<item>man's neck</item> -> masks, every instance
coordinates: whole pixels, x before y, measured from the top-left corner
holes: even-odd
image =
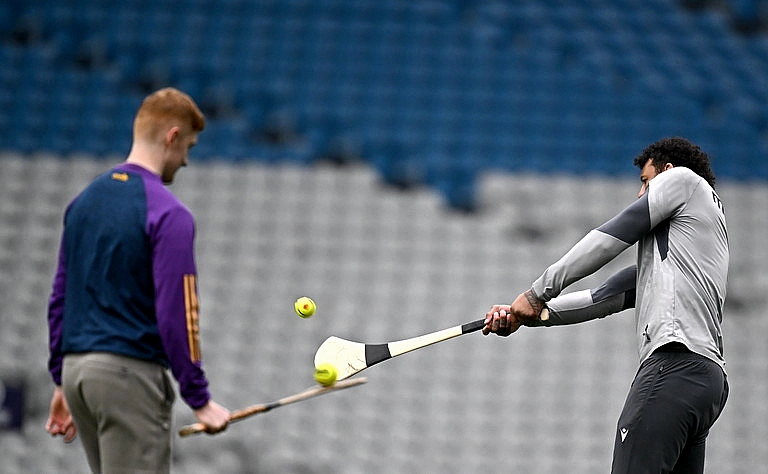
[[[159,176],[162,175],[162,165],[158,159],[159,153],[153,149],[152,151],[150,146],[144,144],[134,143],[128,156],[126,162],[140,166]]]

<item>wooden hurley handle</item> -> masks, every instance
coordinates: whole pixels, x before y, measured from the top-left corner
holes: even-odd
[[[330,386],[314,386],[296,394],[285,397],[271,403],[253,405],[240,409],[231,412],[229,419],[230,423],[239,421],[257,414],[266,412],[278,407],[312,398],[322,394],[355,386],[366,383],[367,379],[364,377],[357,378],[340,381]],[[179,431],[179,436],[184,437],[194,434],[205,432],[205,425],[201,423],[195,423],[182,427]]]

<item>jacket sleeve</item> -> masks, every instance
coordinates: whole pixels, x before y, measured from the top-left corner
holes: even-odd
[[[61,385],[61,379],[63,359],[63,354],[61,350],[63,327],[64,306],[65,298],[66,276],[66,260],[64,248],[64,238],[62,234],[57,266],[53,282],[52,291],[49,298],[48,307],[49,351],[48,370],[53,380],[56,385]]]
[[[153,271],[155,291],[155,306],[159,333],[174,377],[178,381],[181,398],[193,409],[199,408],[206,404],[210,398],[207,379],[203,370],[199,341],[199,304],[197,294],[197,276],[194,255],[194,218],[185,208],[175,207],[163,215],[153,235]]]
[[[648,192],[603,225],[591,231],[571,248],[566,254],[548,268],[532,285],[533,292],[541,300],[548,301],[557,296],[569,285],[595,272],[638,241],[643,235],[651,230],[651,225],[648,202]]]
[[[550,326],[576,324],[603,317],[634,307],[635,303],[637,268],[634,264],[621,270],[610,277],[597,288],[563,294],[550,300],[547,304],[549,318],[545,320],[537,319],[527,325],[534,326]]]

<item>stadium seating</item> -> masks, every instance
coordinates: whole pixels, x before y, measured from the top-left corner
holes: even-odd
[[[311,386],[313,352],[329,334],[365,342],[383,342],[428,332],[478,318],[490,303],[505,301],[590,228],[632,200],[636,180],[577,176],[544,177],[522,174],[482,178],[478,191],[485,212],[470,216],[445,210],[439,194],[422,187],[403,192],[381,186],[377,173],[365,166],[314,166],[216,161],[182,169],[173,189],[197,216],[203,358],[217,400],[233,408],[276,399]],[[469,335],[386,362],[360,374],[370,378],[366,386],[284,408],[237,424],[218,437],[174,438],[174,472],[201,473],[315,472],[319,473],[478,472],[595,473],[608,469],[616,419],[637,363],[631,311],[607,319],[567,328],[523,330],[509,339]],[[0,472],[86,472],[82,447],[51,439],[43,430],[51,386],[46,370],[46,307],[56,256],[63,204],[109,163],[94,158],[0,154],[0,361],[0,376],[23,377],[28,387],[28,415],[22,432],[0,432]],[[768,462],[765,424],[752,422],[767,417],[765,368],[768,361],[765,276],[768,191],[764,186],[725,185],[720,192],[729,207],[733,267],[725,325],[728,369],[733,389],[726,412],[709,437],[707,472],[759,472]],[[306,294],[318,301],[318,312],[309,320],[293,314],[292,300]],[[188,407],[178,401],[173,429],[193,421]],[[613,262],[611,270],[634,262],[633,251]],[[488,442],[507,439],[503,450],[488,450]],[[578,285],[595,284],[605,273]]]
[[[161,2],[101,0],[82,6],[73,1],[38,0],[0,5],[0,20],[9,32],[0,43],[0,123],[7,132],[0,135],[0,149],[24,152],[88,153],[97,156],[126,152],[131,140],[126,126],[143,94],[167,84],[183,88],[199,100],[211,123],[196,155],[200,159],[286,161],[308,164],[327,159],[368,161],[385,181],[400,186],[429,185],[440,191],[450,206],[470,210],[477,208],[477,177],[495,170],[553,172],[621,176],[632,172],[626,162],[648,142],[672,134],[689,136],[713,154],[718,175],[736,179],[768,179],[766,128],[768,41],[761,35],[738,35],[728,14],[761,16],[755,2],[735,1],[725,10],[682,2],[691,9],[658,0],[648,2],[591,0],[554,4],[531,0],[521,2],[428,0],[416,2],[270,0],[261,2],[195,0],[176,10]],[[339,156],[338,143],[352,145]]]

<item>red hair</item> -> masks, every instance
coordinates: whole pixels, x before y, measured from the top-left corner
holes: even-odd
[[[166,87],[151,94],[144,99],[135,117],[133,128],[134,139],[142,138],[152,140],[159,139],[168,127],[179,126],[182,133],[199,132],[205,128],[205,118],[198,106],[190,96],[172,87]]]

